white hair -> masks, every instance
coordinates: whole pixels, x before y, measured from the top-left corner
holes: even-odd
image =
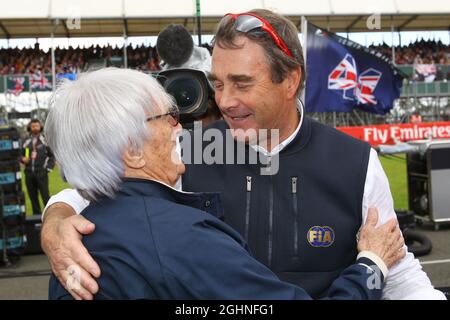
[[[52,97],[50,111],[45,124],[45,133],[48,143],[61,167],[67,181],[85,197],[91,200],[95,199],[99,196],[113,197],[118,188],[124,173],[123,153],[129,146],[136,150],[142,148],[144,140],[151,134],[146,123],[146,117],[167,111],[172,102],[172,98],[168,95],[157,81],[149,75],[130,69],[107,68],[81,75],[77,81],[65,81],[57,89]]]

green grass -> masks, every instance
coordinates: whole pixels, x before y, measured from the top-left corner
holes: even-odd
[[[388,177],[392,194],[393,194],[395,208],[400,209],[408,209],[408,200],[406,174],[406,163],[404,155],[392,157],[380,156],[381,163]],[[70,188],[70,186],[61,179],[58,167],[56,167],[49,175],[49,181],[50,195],[53,195],[66,188]],[[26,195],[26,211],[28,215],[32,215],[31,205],[27,194],[24,178],[22,181],[23,189]],[[22,173],[22,177],[24,177],[23,172]]]
[[[404,154],[400,155],[390,156],[380,156],[380,160],[388,178],[390,186],[394,201],[394,207],[397,209],[408,209],[408,202],[407,181],[406,158]]]
[[[64,182],[61,177],[60,175],[59,168],[56,166],[53,171],[49,173],[49,185],[50,195],[54,195],[60,191],[66,188],[70,188],[70,185]],[[28,196],[26,187],[25,182],[25,178],[23,170],[22,171],[22,190],[24,191],[26,200],[26,211],[27,215],[32,215],[32,212],[31,203]],[[40,196],[39,197],[40,200],[42,211],[44,207],[42,204],[42,200]]]

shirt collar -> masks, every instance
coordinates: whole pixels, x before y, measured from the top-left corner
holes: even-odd
[[[271,152],[267,151],[263,146],[257,145],[250,145],[253,149],[254,151],[259,152],[266,156],[273,156],[278,154],[287,146],[294,140],[298,133],[303,122],[304,111],[303,104],[298,98],[297,103],[297,108],[300,115],[300,120],[298,125],[294,132],[287,138],[284,140],[279,144],[273,148]]]
[[[178,190],[167,184],[160,181],[135,178],[122,178],[122,182],[120,186],[120,193],[130,195],[151,196],[164,199],[183,205],[195,208],[209,213],[219,218],[223,218],[223,207],[219,192],[186,192]]]

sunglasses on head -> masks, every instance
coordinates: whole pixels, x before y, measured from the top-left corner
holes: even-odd
[[[260,28],[269,34],[276,44],[280,50],[282,50],[288,57],[293,57],[291,52],[281,38],[270,24],[269,22],[255,14],[251,13],[244,13],[236,14],[228,13],[223,17],[231,17],[231,19],[235,21],[235,27],[237,31],[245,33],[249,32],[257,28]]]

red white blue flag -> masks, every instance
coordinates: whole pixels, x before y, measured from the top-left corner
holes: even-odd
[[[307,60],[306,111],[313,112],[321,112],[336,111],[345,112],[352,111],[355,107],[372,113],[385,114],[393,107],[394,100],[398,98],[401,90],[403,75],[390,63],[389,58],[351,41],[308,24],[307,45]]]

